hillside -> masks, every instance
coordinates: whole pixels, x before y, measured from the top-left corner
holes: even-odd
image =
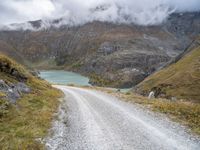
[[[70,26],[64,25],[58,28],[51,27],[47,29],[31,31],[29,30],[20,30],[0,31],[0,40],[13,48],[13,51],[24,59],[24,64],[41,69],[56,69],[60,68],[75,71],[90,77],[91,79],[91,83],[102,86],[119,87],[131,87],[136,85],[149,75],[166,64],[169,61],[184,51],[200,31],[200,17],[199,13],[186,13],[182,14],[172,14],[163,24],[155,26],[139,26],[132,24],[116,24],[112,23],[95,21],[78,26]],[[31,22],[34,27],[39,28],[41,20]],[[7,52],[10,54],[13,52]]]
[[[7,42],[0,40],[0,50],[1,54],[8,56],[11,58],[15,59],[16,61],[21,63],[22,64],[26,64],[26,60],[22,57],[24,56],[18,52],[15,48],[11,46],[12,45],[7,43]]]
[[[50,126],[53,115],[57,108],[59,102],[58,98],[60,97],[61,93],[55,89],[51,87],[48,83],[44,81],[39,79],[31,74],[25,68],[6,56],[0,54],[0,149],[42,149],[43,145],[36,139],[43,138],[46,134]]]
[[[200,102],[200,49],[200,39],[193,43],[192,47],[187,50],[185,54],[179,61],[160,71],[150,76],[137,86],[136,91],[144,95],[149,95],[147,94],[151,91],[155,91],[156,97],[161,97],[170,98],[174,97],[178,99],[184,99],[193,101]]]

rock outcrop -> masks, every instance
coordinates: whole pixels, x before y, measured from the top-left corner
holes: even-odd
[[[28,81],[29,74],[19,65],[10,59],[2,55],[0,55],[0,92],[1,94],[0,99],[6,99],[11,103],[16,103],[16,100],[20,98],[22,94],[26,94],[31,92],[31,90],[26,83],[27,79]]]
[[[4,94],[2,98],[7,99],[10,101],[8,102],[15,103],[16,103],[16,100],[20,98],[22,94],[26,94],[31,92],[31,90],[25,83],[19,82],[16,84],[7,83],[3,80],[0,80],[0,92]]]

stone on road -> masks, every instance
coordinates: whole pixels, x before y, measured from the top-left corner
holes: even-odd
[[[200,150],[200,142],[198,138],[190,135],[185,132],[184,127],[170,121],[165,117],[144,109],[136,105],[121,101],[114,97],[98,91],[66,86],[55,86],[64,92],[65,97],[59,109],[58,115],[58,119],[53,122],[52,133],[46,140],[46,148],[52,150]]]

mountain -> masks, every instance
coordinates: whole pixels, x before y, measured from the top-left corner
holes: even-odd
[[[44,26],[44,22],[40,20],[29,22],[29,24],[36,30],[4,30],[0,31],[0,40],[4,45],[8,45],[13,52],[8,52],[11,54],[16,55],[16,59],[23,58],[24,64],[28,66],[39,68],[39,69],[62,68],[79,72],[90,77],[90,82],[97,85],[115,87],[131,87],[139,83],[152,73],[166,65],[167,63],[180,54],[189,46],[200,32],[200,13],[185,13],[181,14],[172,14],[163,24],[155,26],[140,26],[132,24],[120,24],[96,21],[77,26],[62,25],[57,28],[55,26],[60,23],[62,19],[55,20],[51,23],[57,24],[46,28],[40,29],[41,26]]]
[[[158,97],[172,98],[174,97],[179,99],[183,99],[200,102],[200,49],[200,36],[181,56],[177,57],[177,60],[173,63],[167,67],[152,75],[147,78],[141,83],[136,87],[136,91],[141,94],[146,95],[151,91],[155,91],[155,96]]]

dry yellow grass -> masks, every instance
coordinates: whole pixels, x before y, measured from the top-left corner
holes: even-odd
[[[16,105],[11,104],[4,98],[0,98],[0,149],[5,150],[20,149],[45,149],[41,143],[38,139],[41,139],[45,137],[49,128],[50,128],[52,119],[54,114],[57,109],[59,103],[59,99],[63,93],[53,88],[46,82],[42,80],[36,79],[38,78],[32,76],[26,69],[12,60],[4,56],[0,56],[0,61],[8,62],[10,66],[15,69],[23,75],[27,77],[26,84],[32,89],[31,93],[22,95],[22,98],[18,100]],[[8,82],[18,82],[16,78],[9,74],[5,72],[0,72],[0,78]]]
[[[161,89],[161,93],[163,93],[167,99],[169,97],[176,97],[179,99],[184,99],[186,100],[200,102],[200,46],[192,51],[176,63],[152,75],[145,80],[140,84],[138,86],[138,91],[142,92],[143,93],[149,93],[154,87]]]
[[[114,95],[117,96],[126,101],[127,101],[139,104],[146,107],[146,108],[150,108],[153,112],[154,111],[166,114],[174,121],[179,122],[184,125],[190,128],[193,133],[200,135],[200,105],[199,103],[195,103],[183,101],[172,101],[165,99],[153,99],[149,100],[148,98],[132,93],[125,93],[127,94],[122,93],[118,93]]]

